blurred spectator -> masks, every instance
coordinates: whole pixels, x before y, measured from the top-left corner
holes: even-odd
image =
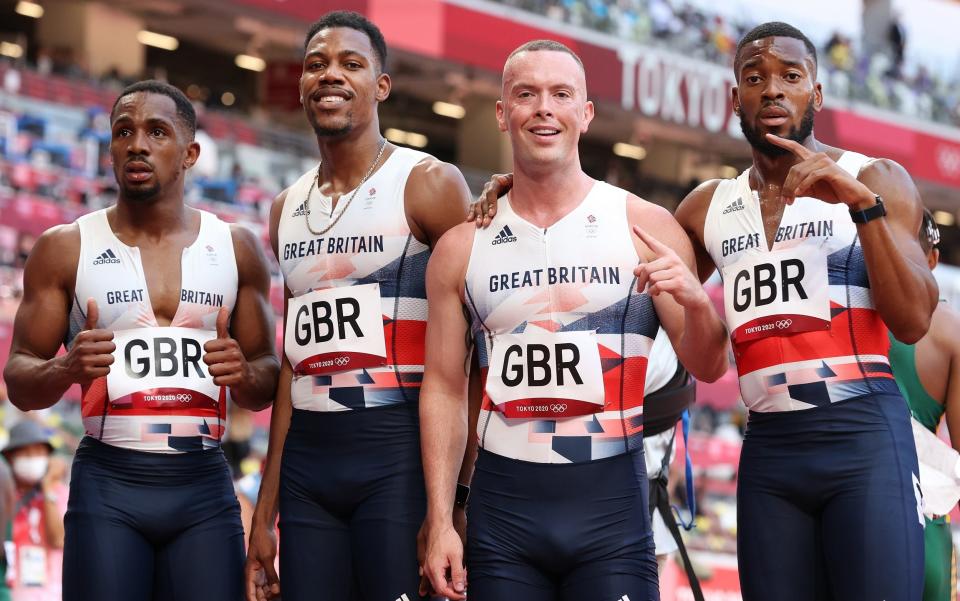
[[[61,599],[62,550],[64,541],[64,515],[66,511],[68,490],[64,480],[67,465],[61,460],[52,456],[53,448],[49,436],[42,426],[33,420],[23,420],[11,429],[9,441],[2,453],[10,464],[16,489],[12,523],[6,544],[8,564],[7,579],[16,601],[52,601]]]
[[[888,31],[888,39],[891,49],[893,62],[890,73],[891,77],[900,77],[905,51],[907,33],[900,21],[899,14],[894,13]]]

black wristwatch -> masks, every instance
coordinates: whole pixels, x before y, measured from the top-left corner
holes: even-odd
[[[457,483],[456,490],[455,500],[454,505],[459,508],[463,508],[466,506],[469,496],[470,492],[470,488],[468,485]]]
[[[851,209],[850,213],[852,221],[857,224],[864,224],[876,219],[883,217],[887,214],[883,201],[880,195],[875,195],[876,204],[866,209],[858,210]]]

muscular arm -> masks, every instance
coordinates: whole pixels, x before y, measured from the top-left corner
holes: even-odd
[[[465,371],[467,356],[467,324],[463,312],[462,289],[474,228],[471,224],[463,224],[446,233],[437,244],[428,266],[426,282],[430,317],[427,324],[425,371],[420,400],[421,442],[427,497],[425,572],[437,594],[453,599],[462,599],[464,587],[462,545],[453,525],[453,510],[458,471],[472,470],[472,457],[466,452],[470,411],[468,407],[468,377]]]
[[[275,334],[275,324],[269,300],[270,286],[270,276],[266,258],[254,234],[243,226],[231,226],[239,278],[237,298],[234,308],[230,328],[231,335],[238,343],[249,368],[242,383],[231,387],[231,395],[237,405],[246,409],[259,410],[269,406],[273,400],[276,388],[279,365],[274,346]]]
[[[685,292],[671,290],[654,294],[653,301],[659,318],[670,339],[680,361],[693,376],[701,380],[712,382],[721,377],[728,367],[726,347],[727,339],[726,331],[709,298],[700,285],[695,274],[694,254],[689,239],[675,219],[663,208],[638,199],[628,205],[628,217],[631,223],[639,225],[651,236],[674,251],[684,265],[679,268],[688,270],[688,277],[694,280]],[[652,265],[663,260],[661,253],[636,239],[637,253]]]
[[[427,159],[416,165],[410,173],[405,190],[405,205],[411,229],[417,239],[434,249],[441,236],[451,228],[463,222],[463,218],[470,201],[470,193],[462,174],[455,166],[433,159]]]
[[[887,326],[898,340],[913,344],[926,333],[938,299],[938,288],[917,238],[922,216],[922,204],[917,189],[909,175],[902,167],[893,161],[884,159],[871,162],[863,168],[858,179],[871,191],[883,197],[888,216],[857,226],[876,308]],[[872,196],[861,204],[870,207],[874,202]]]
[[[42,409],[54,405],[71,385],[78,382],[78,374],[70,370],[66,357],[55,356],[66,337],[77,263],[79,259],[80,239],[78,226],[57,226],[47,231],[38,239],[27,261],[24,271],[24,294],[16,315],[9,359],[4,369],[4,377],[11,402],[22,410]],[[113,352],[113,342],[101,342],[102,350]]]
[[[716,267],[705,247],[704,240],[704,230],[707,211],[711,200],[721,180],[709,180],[701,184],[687,195],[676,209],[674,217],[686,233],[692,247],[699,280],[704,283],[715,271]]]

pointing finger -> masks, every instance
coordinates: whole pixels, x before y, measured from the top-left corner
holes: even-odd
[[[766,139],[775,145],[788,150],[801,159],[805,159],[813,155],[814,152],[793,140],[780,137],[774,134],[768,133],[766,135]]]

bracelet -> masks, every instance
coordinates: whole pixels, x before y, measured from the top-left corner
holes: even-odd
[[[880,195],[875,195],[876,204],[873,206],[866,209],[858,210],[850,209],[850,215],[853,222],[857,224],[864,224],[876,219],[883,217],[887,214],[883,201]]]

